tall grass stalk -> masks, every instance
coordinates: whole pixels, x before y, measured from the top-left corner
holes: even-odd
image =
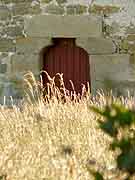
[[[1,108],[0,113],[0,176],[8,180],[89,180],[93,178],[89,173],[88,169],[92,167],[93,168],[105,170],[112,178],[116,179],[113,175],[112,171],[115,170],[114,154],[108,151],[108,145],[111,140],[108,136],[103,134],[97,126],[98,125],[97,121],[99,117],[92,112],[89,108],[90,105],[95,105],[102,108],[107,103],[113,101],[118,101],[128,106],[132,106],[134,105],[132,97],[127,99],[121,98],[117,99],[112,96],[106,96],[102,93],[98,93],[96,97],[92,97],[89,92],[83,93],[86,95],[79,97],[73,90],[72,94],[74,97],[73,99],[71,95],[64,87],[63,92],[56,87],[54,82],[55,78],[48,77],[50,81],[46,95],[41,79],[40,83],[36,81],[32,73],[30,73],[25,76],[26,87],[26,97],[21,110],[15,106],[11,109],[5,108]],[[62,75],[59,75],[62,84]],[[64,103],[63,100],[63,94],[64,96]]]

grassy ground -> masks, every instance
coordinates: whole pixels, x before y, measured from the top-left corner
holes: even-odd
[[[34,86],[34,93],[31,85],[29,84],[30,89],[33,94],[32,98],[30,96],[24,104],[21,110],[16,107],[12,109],[8,109],[4,107],[1,107],[0,114],[0,179],[7,180],[91,180],[93,178],[89,172],[89,168],[95,168],[104,171],[110,175],[110,179],[117,179],[113,174],[113,170],[115,170],[115,164],[112,152],[108,151],[109,143],[112,140],[106,135],[104,135],[98,127],[97,119],[99,118],[90,110],[89,106],[94,104],[102,108],[102,106],[106,104],[106,97],[100,94],[90,102],[90,94],[87,95],[79,101],[71,101],[68,96],[64,104],[60,98],[56,98],[56,93],[50,100],[48,96],[46,101],[39,95],[39,91],[35,91],[37,87],[36,82]],[[130,107],[131,101],[127,100],[129,105]],[[35,101],[30,99],[37,99]]]

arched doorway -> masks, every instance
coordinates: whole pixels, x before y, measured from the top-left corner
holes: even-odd
[[[73,91],[73,89],[70,80],[73,82],[74,86],[74,88],[77,94],[82,92],[82,87],[84,84],[87,88],[87,83],[91,84],[90,83],[90,73],[89,56],[85,50],[81,48],[76,46],[75,42],[75,38],[54,38],[53,41],[53,45],[47,48],[45,48],[45,50],[43,54],[43,70],[47,71],[50,76],[53,77],[57,74],[55,73],[63,73],[63,77],[65,86],[69,91]],[[47,80],[44,78],[43,80],[44,84],[45,84]]]

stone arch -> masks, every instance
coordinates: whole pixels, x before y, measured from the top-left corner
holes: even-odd
[[[90,53],[86,47],[87,47],[87,38],[92,37],[101,37],[102,35],[102,18],[98,16],[88,15],[82,15],[84,16],[79,15],[75,16],[76,15],[68,15],[64,16],[58,15],[38,15],[33,17],[26,20],[24,28],[26,33],[28,37],[44,39],[45,38],[76,38],[76,45],[84,49],[89,55]],[[39,53],[40,55],[40,59],[39,64],[40,62],[40,67],[42,67],[42,54],[46,47],[51,45],[53,44],[49,43],[42,46]],[[80,44],[79,38],[83,38],[83,40]],[[91,81],[93,81],[92,75],[90,73]],[[92,66],[91,69],[93,68]]]
[[[83,38],[69,37],[66,36],[62,37],[56,37],[59,38],[75,38],[75,42],[76,46],[77,46],[85,50],[89,55],[90,57],[90,49],[86,46],[88,39],[87,38]],[[53,45],[54,45],[53,39],[57,38],[53,36],[50,38],[49,37],[50,41],[48,41],[43,47],[43,43],[41,47],[40,46],[41,49],[39,51],[39,55],[40,67],[42,68],[43,59],[43,55],[47,49]],[[90,61],[89,62],[90,64]]]

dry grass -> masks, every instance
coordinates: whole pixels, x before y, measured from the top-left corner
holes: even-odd
[[[70,96],[65,95],[66,101],[64,104],[62,100],[63,98],[61,94],[55,86],[53,79],[51,79],[50,87],[52,91],[51,95],[46,95],[44,100],[42,97],[42,86],[40,89],[38,84],[34,79],[33,75],[30,74],[26,76],[28,80],[27,83],[32,96],[28,95],[21,111],[16,106],[11,109],[6,109],[5,107],[1,107],[0,114],[0,176],[5,175],[5,180],[89,180],[93,178],[88,171],[88,168],[93,167],[110,172],[110,168],[115,168],[115,164],[113,154],[108,150],[108,146],[111,139],[100,131],[97,127],[97,121],[98,117],[90,111],[89,106],[94,104],[102,108],[106,104],[107,98],[101,94],[91,100],[89,93],[80,99],[82,100],[77,100],[76,94],[72,102]],[[132,99],[128,99],[126,100],[122,99],[123,103],[128,104],[128,106],[132,106]],[[109,97],[110,101],[115,100],[113,97]],[[114,179],[118,179],[115,176]]]

